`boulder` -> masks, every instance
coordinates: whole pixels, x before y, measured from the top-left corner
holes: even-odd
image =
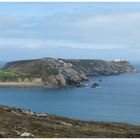
[[[23,133],[19,136],[24,137],[34,137],[33,134],[26,132]]]
[[[97,83],[93,83],[91,87],[94,88],[101,86]]]
[[[58,81],[56,79],[55,75],[51,75],[53,76],[50,76],[46,79],[45,84],[47,87],[51,87],[54,86],[54,87],[58,85]]]
[[[66,85],[66,82],[64,76],[62,74],[58,74],[57,76],[56,74],[56,79],[59,85],[64,86]]]

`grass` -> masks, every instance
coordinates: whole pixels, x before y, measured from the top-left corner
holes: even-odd
[[[31,79],[33,76],[31,74],[20,72],[10,71],[0,70],[0,81],[4,82],[7,81],[18,81],[20,77],[21,80],[27,79],[25,78]]]
[[[129,125],[129,124],[124,123],[98,122],[86,121],[82,121],[56,116],[47,114],[46,116],[39,116],[35,114],[31,115],[27,113],[25,113],[20,109],[11,108],[2,106],[0,106],[0,137],[12,138],[17,137],[17,138],[22,136],[19,135],[23,133],[23,132],[27,132],[32,134],[35,138],[52,138],[50,137],[57,138],[108,138],[140,138],[140,126]],[[71,124],[71,126],[67,125],[65,125],[61,122],[65,122],[65,124]],[[18,130],[20,134],[17,133]]]
[[[46,67],[45,67],[43,71],[44,75],[45,78],[49,77],[49,76],[58,74],[59,73],[57,69],[55,68],[53,68],[49,66],[48,66]]]

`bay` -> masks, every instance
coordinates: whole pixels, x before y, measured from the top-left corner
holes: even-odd
[[[32,88],[0,88],[0,105],[5,105],[13,107],[28,109],[35,112],[53,114],[61,116],[83,120],[103,121],[114,122],[125,122],[133,124],[140,125],[140,73],[129,73],[113,76],[91,77],[89,82],[86,85],[86,87],[80,88],[56,89]],[[98,88],[91,88],[91,84],[94,82],[98,83],[101,86]]]

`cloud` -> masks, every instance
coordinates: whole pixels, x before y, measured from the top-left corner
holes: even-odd
[[[31,39],[0,39],[0,47],[1,49],[4,45],[5,48],[22,49],[28,50],[29,49],[37,50],[37,49],[58,48],[58,49],[62,48],[66,47],[64,48],[79,49],[85,49],[102,50],[119,49],[125,49],[129,47],[129,46],[124,45],[108,44],[101,44],[89,43],[85,43],[75,42],[68,40],[47,40]]]
[[[23,28],[28,28],[35,27],[40,23],[34,22],[32,23],[26,23],[28,24],[24,23],[26,24],[21,24],[20,27]]]
[[[59,47],[57,48],[63,47],[75,49],[91,49],[96,50],[94,49],[99,50],[103,50],[118,49],[125,49],[130,47],[126,45],[109,44],[103,44],[97,43],[99,44],[93,43],[85,43],[75,42],[68,40],[63,40],[65,41],[61,40],[49,40],[43,43],[46,43],[46,46],[51,47]]]
[[[44,42],[40,40],[30,39],[0,39],[0,48],[3,48],[4,45],[4,48],[9,49],[7,48],[18,49],[27,49],[25,50],[30,49],[38,49],[44,47]]]
[[[87,5],[77,6],[72,5],[70,6],[66,5],[66,7],[63,4],[60,6],[61,8],[56,8],[58,10],[55,10],[56,4],[55,4],[48,9],[47,10],[47,6],[43,6],[39,4],[39,8],[35,7],[38,5],[31,4],[31,10],[35,11],[35,9],[41,9],[40,14],[36,15],[35,14],[30,17],[27,15],[19,16],[19,14],[12,16],[8,16],[0,15],[0,28],[1,32],[0,37],[3,38],[31,39],[56,40],[71,40],[74,42],[90,43],[99,44],[108,44],[127,45],[127,46],[131,45],[135,45],[139,43],[140,30],[138,30],[140,22],[140,12],[138,11],[117,13],[112,12],[112,8],[107,6],[105,11],[110,11],[110,13],[103,12],[101,9],[101,6],[94,6]],[[102,11],[102,13],[96,12],[96,15],[93,11],[93,7],[95,7],[96,11]],[[50,15],[49,10],[53,9],[53,14]],[[28,9],[30,6],[27,4],[21,8],[26,7]],[[113,11],[117,11],[117,9],[124,9],[120,6]],[[64,6],[64,10],[60,10],[63,6]],[[43,13],[46,9],[46,15]],[[130,7],[126,10],[128,11]],[[68,7],[68,10],[65,9]]]
[[[119,14],[105,15],[91,16],[77,20],[76,22],[73,22],[71,26],[73,28],[68,28],[70,29],[74,28],[74,35],[76,32],[80,34],[76,36],[78,37],[76,38],[80,37],[79,38],[88,42],[100,43],[115,44],[124,44],[135,45],[140,43],[139,39],[140,33],[139,27],[140,21],[140,13],[132,13],[130,14]]]
[[[46,50],[50,48],[60,49],[65,48],[73,51],[77,49],[81,50],[98,50],[102,52],[105,50],[108,51],[113,50],[115,55],[115,51],[126,52],[126,50],[130,50],[134,52],[137,50],[140,50],[140,39],[139,41],[140,32],[139,28],[140,22],[140,9],[138,5],[133,7],[129,4],[122,4],[120,3],[116,5],[111,3],[107,4],[103,3],[76,3],[76,5],[72,4],[59,3],[37,4],[32,3],[26,4],[18,4],[6,6],[6,3],[3,9],[0,3],[0,32],[1,30],[0,39],[0,52],[5,48],[9,49],[27,51],[37,50],[38,52],[42,50]],[[127,56],[127,52],[123,55]],[[99,54],[100,57],[103,53]],[[131,53],[128,54],[131,56]]]

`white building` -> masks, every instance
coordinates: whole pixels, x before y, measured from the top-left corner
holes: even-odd
[[[115,59],[115,63],[116,62],[124,61],[122,59]]]

